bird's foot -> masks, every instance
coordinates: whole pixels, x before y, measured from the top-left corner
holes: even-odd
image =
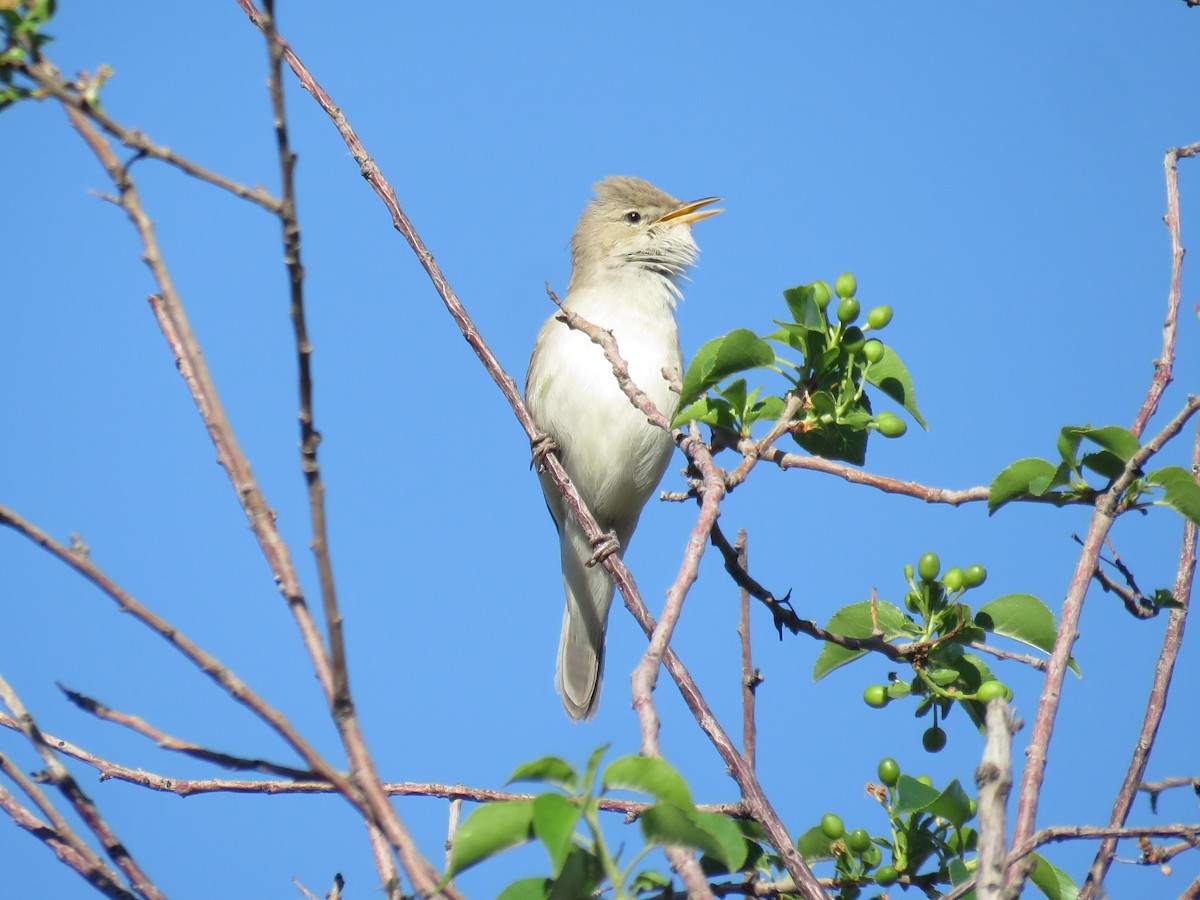
[[[594,552],[592,556],[586,561],[585,566],[591,568],[620,549],[620,543],[615,533],[610,531],[602,535],[591,542]]]
[[[539,472],[545,471],[545,459],[547,454],[558,449],[558,445],[554,441],[548,434],[542,433],[538,433],[531,441],[532,458],[531,463],[531,468],[535,468]]]

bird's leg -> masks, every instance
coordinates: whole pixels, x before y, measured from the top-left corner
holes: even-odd
[[[531,440],[531,447],[532,453],[531,468],[535,468],[539,472],[543,472],[545,468],[545,457],[549,452],[558,450],[558,446],[547,433],[538,433]]]
[[[592,556],[586,561],[585,566],[591,568],[620,549],[620,542],[613,530],[602,534],[591,542],[594,552]]]

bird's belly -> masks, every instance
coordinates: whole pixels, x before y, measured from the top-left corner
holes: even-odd
[[[547,423],[547,430],[559,446],[564,467],[603,528],[622,530],[635,524],[640,510],[659,482],[672,453],[672,441],[667,432],[651,424],[622,391],[600,348],[576,332],[571,336],[583,339],[577,348],[579,355],[569,370],[555,372],[553,390],[571,396],[571,402],[546,405],[568,412]],[[680,367],[677,347],[653,346],[629,334],[618,337],[622,357],[638,361],[629,367],[632,380],[668,419],[675,413],[678,396],[670,391],[661,371]]]

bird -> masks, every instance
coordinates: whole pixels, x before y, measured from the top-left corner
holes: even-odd
[[[613,334],[632,380],[667,418],[674,417],[679,399],[667,377],[680,378],[683,364],[675,313],[683,281],[698,252],[691,225],[723,210],[707,208],[720,197],[681,202],[643,179],[627,176],[610,176],[596,183],[571,238],[571,272],[563,306]],[[673,451],[672,437],[633,406],[619,385],[601,347],[551,314],[537,335],[526,378],[525,402],[537,430],[551,442],[561,464],[601,528],[626,550],[645,504],[662,477]],[[538,477],[558,532],[565,601],[556,668],[556,687],[568,716],[574,720],[591,718],[597,710],[601,689],[607,619],[615,587],[606,569],[596,563],[597,548],[587,538],[545,470]]]

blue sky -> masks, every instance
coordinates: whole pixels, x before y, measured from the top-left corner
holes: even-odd
[[[353,123],[498,357],[520,382],[534,335],[551,308],[541,285],[566,288],[569,234],[593,182],[608,174],[639,174],[679,197],[724,196],[725,213],[696,227],[702,255],[678,314],[685,355],[734,326],[770,331],[785,286],[854,270],[865,306],[888,302],[897,312],[886,336],[908,364],[930,430],[870,447],[870,470],[952,488],[982,484],[1015,458],[1051,455],[1059,426],[1132,422],[1158,354],[1169,267],[1161,159],[1166,148],[1199,139],[1190,71],[1200,19],[1179,0],[978,6],[974,4],[522,4],[457,11],[444,4],[284,5],[280,29]],[[620,606],[611,621],[604,703],[593,723],[570,724],[551,685],[562,603],[556,544],[521,432],[322,112],[289,81],[323,469],[356,702],[385,778],[499,787],[518,763],[550,752],[580,762],[599,744],[637,751],[627,678],[645,642]],[[153,288],[124,215],[88,192],[110,187],[58,109],[49,102],[6,110],[0,118],[6,216],[6,302],[0,304],[0,500],[62,539],[77,531],[109,575],[223,660],[336,756],[337,742],[291,624],[144,300]],[[1081,510],[928,507],[816,474],[759,469],[723,506],[722,527],[749,529],[753,572],[816,621],[871,592],[900,601],[903,565],[931,548],[948,564],[987,564],[985,595],[1029,591],[1058,609],[1087,517]],[[238,754],[292,761],[266,729],[91,588],[14,534],[0,533],[1,669],[47,730],[126,764],[185,778],[220,774],[75,711],[56,692],[56,680],[185,738]],[[304,489],[296,454],[294,366],[277,224],[261,211],[147,161],[133,170],[238,435],[315,599]],[[49,52],[66,74],[109,62],[117,73],[102,95],[110,115],[233,179],[277,188],[262,41],[234,4],[61,4]],[[794,834],[830,810],[877,833],[885,822],[861,789],[885,754],[907,770],[968,783],[983,745],[960,713],[950,719],[947,751],[927,757],[909,705],[867,710],[860,692],[889,669],[868,659],[813,685],[814,641],[775,638],[767,611],[754,609],[762,781]],[[341,870],[353,896],[370,896],[376,879],[359,822],[337,798],[167,797],[82,773],[84,784],[144,866],[173,897],[296,897],[292,876],[319,891]],[[1103,823],[1132,748],[1165,621],[1134,622],[1111,597],[1092,591],[1054,742],[1039,824]],[[715,558],[706,558],[674,643],[720,716],[737,722],[736,594]],[[664,752],[706,801],[735,799],[736,790],[664,675],[658,690]],[[653,609],[673,577],[694,509],[651,503],[627,559]],[[1186,647],[1148,776],[1194,775],[1200,728],[1189,704],[1200,660]],[[0,827],[0,855],[14,896],[85,896],[86,886],[20,830]],[[1120,521],[1112,537],[1145,586],[1170,583],[1180,537],[1176,514]],[[1111,896],[1175,896],[1200,870],[1185,854],[1170,875],[1117,864]],[[463,890],[482,898],[546,863],[531,849],[462,877]],[[446,829],[444,801],[397,801],[427,855],[439,859]],[[1169,415],[1200,380],[1195,317],[1184,315]],[[1195,821],[1195,799],[1182,794],[1136,805],[1131,823]],[[1040,678],[1003,666],[1020,715],[1032,723]],[[1200,204],[1196,163],[1181,164],[1184,238]],[[1050,856],[1080,878],[1093,848],[1063,846]],[[27,770],[38,763],[11,734],[0,745]],[[663,487],[682,483],[673,463]]]

